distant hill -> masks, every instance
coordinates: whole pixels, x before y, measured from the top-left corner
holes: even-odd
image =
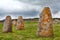
[[[34,19],[28,18],[30,19],[22,19],[25,21],[38,21],[40,19],[38,18],[32,18]],[[57,19],[58,20],[60,20],[60,18],[53,18],[53,21]],[[4,22],[4,20],[0,20],[0,24],[2,22]],[[15,20],[17,21],[17,19],[12,19],[12,21]]]

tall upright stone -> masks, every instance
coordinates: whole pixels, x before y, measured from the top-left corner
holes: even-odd
[[[53,22],[51,12],[49,7],[45,7],[40,15],[39,21],[39,25],[38,34],[40,36],[46,37],[51,36],[53,36]]]
[[[20,30],[24,29],[24,24],[22,16],[19,16],[17,22],[17,28],[15,29]]]
[[[7,33],[5,32],[12,32],[12,23],[11,16],[7,16],[4,22],[3,31],[3,32]]]

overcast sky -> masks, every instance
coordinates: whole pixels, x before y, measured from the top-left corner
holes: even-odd
[[[30,18],[39,17],[40,12],[42,11],[45,6],[49,6],[51,9],[53,19],[54,18],[60,18],[60,0],[0,0],[0,20],[6,19],[4,18],[8,15],[9,15],[13,18],[16,19],[14,18],[18,18],[18,16],[23,16],[23,18]]]

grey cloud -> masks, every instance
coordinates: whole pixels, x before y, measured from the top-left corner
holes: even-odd
[[[2,17],[3,18],[5,16],[9,15],[17,18],[18,16],[29,17],[36,17],[34,16],[39,15],[39,12],[35,10],[31,10],[29,11],[18,11],[8,12],[0,13],[0,19]]]
[[[37,15],[38,15],[38,11],[32,10],[30,11],[29,11],[17,12],[16,12],[12,14],[21,15],[25,17],[33,17]]]
[[[29,17],[33,17],[39,14],[39,12],[35,10],[30,10],[32,11],[16,11],[9,13],[11,12],[7,13],[8,15],[19,16]]]
[[[53,12],[54,14],[58,12],[59,10],[60,12],[60,0],[18,0],[26,3],[28,3],[36,5],[41,5],[42,7],[46,6],[50,6],[52,10],[52,14]]]
[[[28,3],[33,5],[37,5],[43,8],[45,6],[50,6],[52,10],[53,15],[54,14],[58,12],[59,10],[60,12],[60,0],[46,0],[48,1],[44,0],[18,0],[21,2]],[[15,17],[22,15],[24,17],[34,17],[38,15],[39,17],[39,11],[35,11],[37,10],[33,8],[33,9],[25,11],[17,10],[15,12],[15,10],[11,12],[8,12],[6,11],[2,8],[0,8],[0,18],[2,18],[7,15],[13,15]],[[32,7],[32,6],[31,5],[31,7]],[[40,10],[40,12],[41,12],[41,11]]]

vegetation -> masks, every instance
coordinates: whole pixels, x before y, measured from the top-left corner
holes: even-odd
[[[2,33],[3,24],[0,24],[0,40],[60,40],[60,24],[54,24],[53,26],[54,32],[54,36],[52,37],[41,37],[37,36],[37,34],[38,22],[33,22],[29,21],[31,22],[24,22],[25,25],[24,30],[16,30],[16,26],[13,26],[13,32],[11,33]]]

